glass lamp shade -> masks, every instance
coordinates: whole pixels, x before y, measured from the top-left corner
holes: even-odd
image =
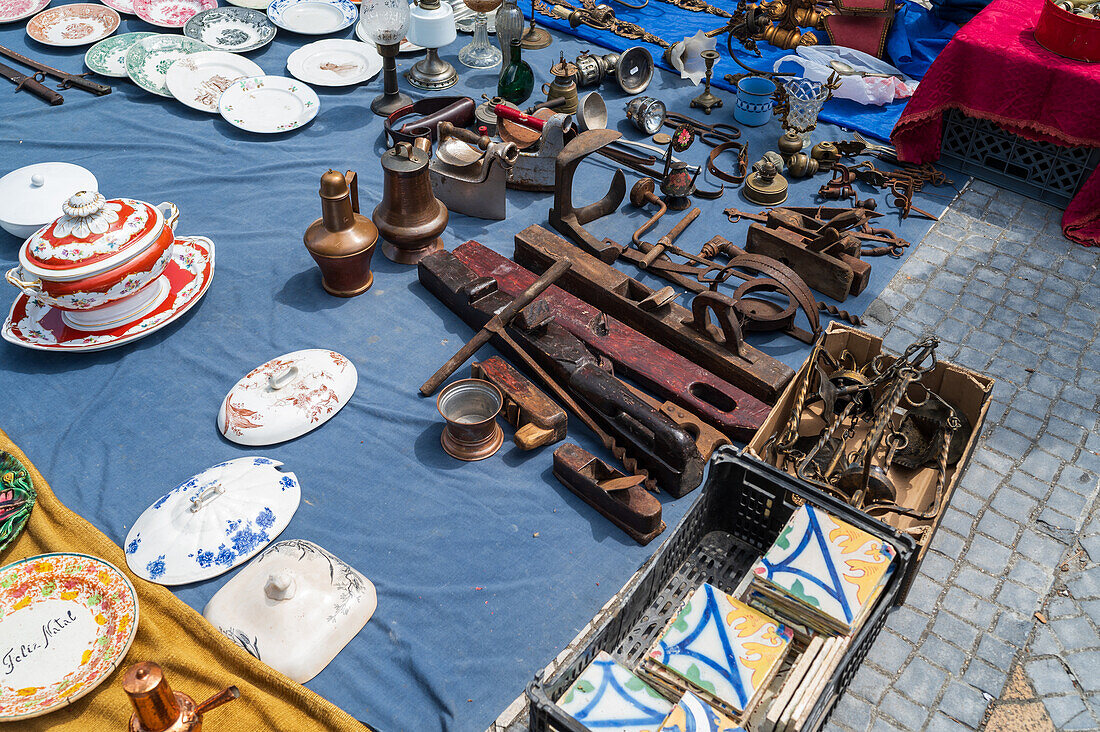
[[[448,45],[456,40],[457,36],[453,9],[449,2],[444,1],[436,8],[426,8],[416,5],[410,6],[411,14],[411,21],[407,36],[411,43],[427,48],[440,48]]]
[[[410,26],[410,8],[405,0],[362,0],[361,5],[359,23],[366,35],[376,43],[384,45],[399,43],[405,38]]]
[[[504,0],[497,12],[496,19],[496,32],[505,58],[510,55],[510,41],[514,38],[521,39],[525,26],[525,19],[522,11],[518,5],[517,0]]]

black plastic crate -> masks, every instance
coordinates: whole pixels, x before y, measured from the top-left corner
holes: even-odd
[[[891,611],[915,548],[913,540],[830,497],[810,492],[787,474],[765,470],[727,445],[715,452],[710,464],[708,480],[683,520],[603,612],[604,617],[582,648],[565,659],[547,679],[541,671],[527,687],[530,731],[586,732],[586,728],[554,704],[602,649],[630,668],[634,669],[688,595],[703,582],[709,582],[727,592],[733,592],[756,559],[768,549],[800,502],[806,501],[890,543],[897,551],[898,568],[891,576],[872,614],[868,617],[814,706],[804,729],[813,730],[823,725],[840,694],[847,686]]]
[[[994,122],[970,117],[955,109],[945,111],[941,148],[941,163],[958,169],[963,173],[1063,209],[1100,162],[1100,148],[1063,147],[1051,143],[1027,140],[1003,129]]]

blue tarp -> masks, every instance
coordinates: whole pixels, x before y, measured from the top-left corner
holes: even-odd
[[[415,269],[374,256],[375,284],[367,294],[346,301],[323,293],[316,268],[301,243],[304,230],[320,213],[318,183],[326,168],[359,170],[362,210],[369,214],[380,199],[381,122],[368,109],[382,82],[377,78],[361,88],[319,89],[320,115],[304,129],[277,136],[253,135],[120,79],[106,98],[67,89],[63,106],[51,108],[33,96],[4,89],[0,142],[0,172],[39,161],[66,160],[93,170],[105,195],[174,202],[182,211],[178,233],[208,235],[217,245],[216,273],[205,299],[180,321],[128,347],[90,354],[32,352],[0,341],[0,424],[36,463],[62,501],[120,544],[143,508],[188,477],[224,459],[255,454],[280,460],[299,477],[304,501],[281,538],[311,539],[364,572],[378,587],[378,610],[365,628],[308,687],[381,730],[483,730],[625,582],[661,541],[641,548],[557,482],[551,475],[551,447],[525,454],[509,442],[494,458],[461,464],[442,453],[435,401],[417,396],[418,386],[471,336],[471,330],[419,285]],[[274,356],[311,346],[330,348],[349,356],[359,371],[359,386],[348,407],[320,429],[284,445],[244,448],[222,439],[215,424],[220,400],[244,373]],[[528,224],[545,223],[551,195],[509,192],[509,220],[489,222],[453,215],[443,238],[448,250],[471,238],[511,256],[513,234]],[[717,202],[699,202],[705,211],[680,241],[694,250],[716,233],[743,242],[746,223],[730,225],[721,211],[728,206],[757,210],[732,190]],[[71,71],[80,70],[83,49],[52,49],[28,41],[20,24],[0,28],[0,43]],[[287,54],[314,39],[280,31],[272,46],[248,55],[269,74],[284,74]],[[648,90],[681,113],[698,90],[662,71]],[[595,201],[610,182],[610,168],[592,161],[578,175],[577,202]],[[878,258],[868,290],[842,306],[861,313],[897,270],[898,260]],[[625,206],[623,214],[592,224],[593,232],[623,240],[649,215]],[[784,336],[762,336],[753,342],[792,366],[804,360],[809,347]],[[566,38],[547,50],[528,54],[541,84],[559,50],[574,58],[585,46]],[[460,67],[459,92],[477,97],[493,88],[496,73]],[[229,577],[176,588],[177,596],[199,611]],[[776,120],[745,133],[752,160],[773,145],[781,131]],[[900,223],[892,212],[882,222],[918,242],[930,225],[917,217]],[[809,205],[823,176],[792,184],[790,204]],[[673,501],[662,495],[666,523],[676,526],[695,496]],[[591,434],[573,419],[569,439],[610,460]],[[20,241],[0,231],[0,266],[14,266]],[[613,124],[620,120],[625,98],[604,87]],[[709,119],[731,123],[732,98],[727,100]],[[917,206],[939,210],[947,200],[920,196]],[[17,293],[3,284],[0,305],[4,314]],[[154,29],[130,17],[119,32]],[[709,149],[697,144],[686,157],[700,163]],[[816,139],[838,139],[838,129],[823,125]],[[467,36],[442,53],[452,62]],[[405,71],[416,58],[402,56],[398,68]],[[621,122],[628,138],[640,135]]]

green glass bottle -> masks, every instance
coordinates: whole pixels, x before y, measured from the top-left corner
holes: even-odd
[[[510,55],[499,76],[497,94],[504,99],[517,105],[522,103],[530,97],[534,87],[534,78],[532,69],[528,63],[521,58],[521,39],[513,38],[510,42]]]

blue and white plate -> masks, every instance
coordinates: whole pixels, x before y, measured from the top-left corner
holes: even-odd
[[[275,0],[267,8],[268,18],[278,27],[292,32],[309,35],[323,35],[337,32],[350,26],[356,22],[358,15],[358,7],[349,0]]]
[[[128,566],[137,576],[164,585],[177,585],[209,579],[226,572],[257,554],[283,531],[296,511],[301,499],[300,487],[294,473],[278,471],[279,462],[265,457],[243,457],[217,464],[181,484],[157,500],[136,520],[127,537],[124,548]]]
[[[212,49],[240,53],[254,50],[263,47],[272,41],[276,34],[276,28],[264,13],[258,10],[239,7],[219,7],[202,11],[190,18],[183,27],[184,35],[203,42]]]

